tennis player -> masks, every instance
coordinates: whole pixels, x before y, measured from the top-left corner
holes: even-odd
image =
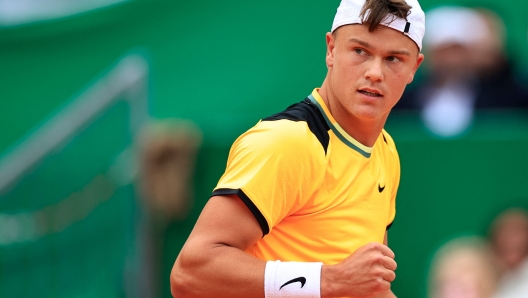
[[[175,262],[171,276],[171,291],[175,297],[395,297],[390,288],[395,276],[396,263],[394,254],[387,245],[387,231],[395,218],[395,199],[400,177],[399,159],[393,139],[383,128],[390,111],[400,98],[407,84],[411,82],[424,57],[420,52],[425,26],[424,14],[416,0],[342,0],[335,16],[331,32],[326,35],[326,53],[327,75],[320,88],[314,89],[305,100],[291,106],[284,111],[264,119],[239,137],[232,146],[225,171]]]

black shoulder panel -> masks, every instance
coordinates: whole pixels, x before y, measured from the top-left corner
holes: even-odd
[[[292,105],[283,111],[263,119],[261,121],[273,121],[285,119],[298,122],[299,121],[305,121],[307,124],[311,132],[317,137],[324,149],[326,154],[329,142],[329,136],[328,132],[330,128],[326,122],[324,117],[318,107],[315,105],[307,98],[301,102]]]

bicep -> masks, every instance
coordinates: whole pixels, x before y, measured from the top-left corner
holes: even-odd
[[[188,240],[189,245],[197,241],[203,245],[213,246],[224,245],[237,248],[241,250],[245,250],[259,240],[262,236],[262,230],[258,222],[254,216],[244,203],[235,195],[227,196],[212,196],[204,208]]]
[[[263,287],[265,262],[243,252],[259,240],[262,236],[262,229],[251,212],[238,197],[234,196],[215,196],[210,199],[204,208],[194,228],[177,258],[171,274],[171,291],[175,297],[264,297]]]

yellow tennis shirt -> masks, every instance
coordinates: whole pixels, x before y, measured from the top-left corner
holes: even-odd
[[[247,206],[260,224],[264,236],[245,252],[263,260],[271,260],[334,263],[342,261],[360,247],[370,242],[383,242],[385,232],[395,218],[395,199],[400,177],[399,158],[392,138],[383,130],[372,148],[362,145],[346,133],[333,118],[316,88],[304,101],[288,107],[285,111],[263,119],[237,139],[230,150],[226,169],[212,195],[236,194]]]

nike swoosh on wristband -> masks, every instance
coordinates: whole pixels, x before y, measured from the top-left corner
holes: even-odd
[[[285,286],[289,284],[295,283],[296,282],[300,282],[301,284],[301,288],[305,285],[306,281],[306,278],[304,277],[299,277],[288,281],[282,285],[279,289],[280,290]]]

